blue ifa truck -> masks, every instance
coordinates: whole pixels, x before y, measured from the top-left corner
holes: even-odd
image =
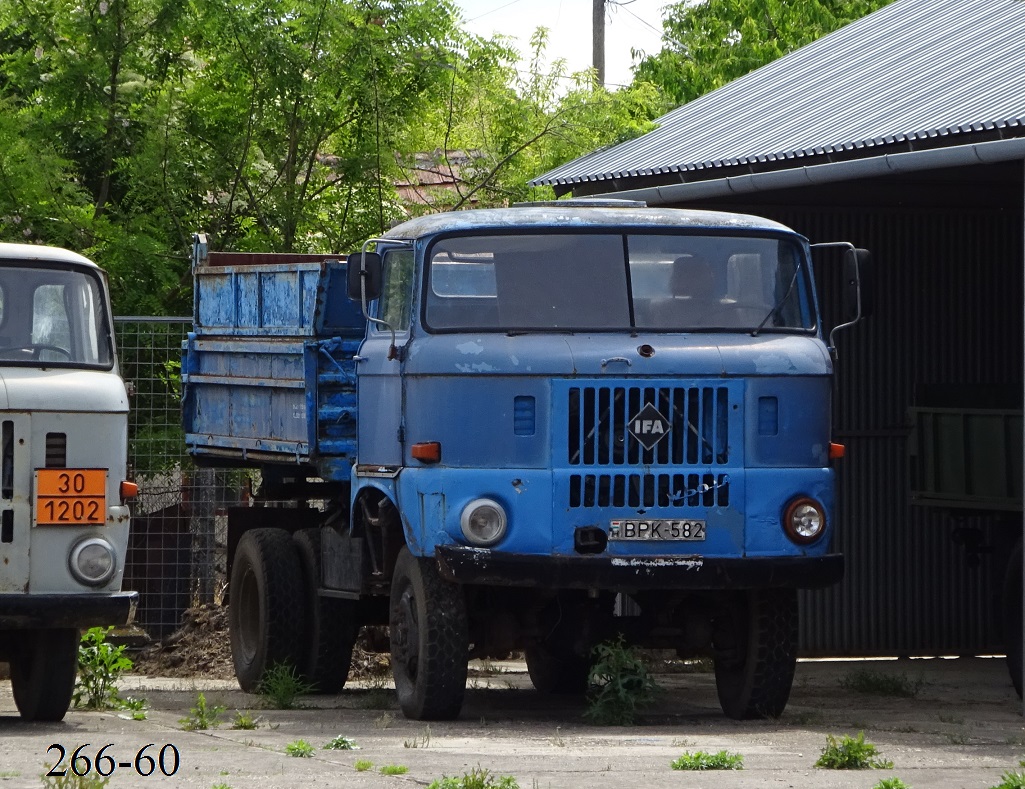
[[[797,589],[823,587],[841,579],[844,557],[831,551],[835,459],[843,448],[831,442],[832,356],[820,321],[808,240],[778,223],[746,215],[653,208],[622,201],[565,201],[430,215],[402,223],[348,257],[213,253],[202,234],[194,240],[195,324],[183,348],[183,413],[188,445],[196,463],[259,469],[253,506],[231,509],[228,520],[230,639],[241,688],[254,689],[269,666],[290,662],[323,693],[343,688],[360,628],[386,625],[395,686],[406,717],[443,720],[460,714],[469,660],[523,651],[531,681],[542,694],[586,691],[593,647],[619,635],[629,644],[712,658],[721,709],[733,719],[781,715],[789,697],[797,656]],[[838,243],[831,252],[842,274],[847,326],[860,318],[866,252]]]

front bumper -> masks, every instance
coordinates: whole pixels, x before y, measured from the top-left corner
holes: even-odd
[[[829,554],[825,556],[717,558],[697,556],[638,556],[628,557],[590,556],[543,556],[505,553],[450,545],[437,547],[435,552],[441,575],[448,580],[463,584],[528,587],[556,589],[595,589],[617,591],[654,590],[690,590],[788,588],[822,588],[839,582],[843,577],[844,559],[842,554]]]
[[[138,601],[138,592],[128,591],[108,594],[0,594],[0,629],[40,629],[73,628],[84,629],[103,626],[122,626],[130,623],[134,616]]]

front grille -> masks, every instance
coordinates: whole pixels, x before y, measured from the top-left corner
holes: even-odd
[[[729,389],[725,386],[678,386],[610,385],[569,387],[567,394],[567,459],[570,466],[607,466],[662,465],[715,467],[729,464]],[[648,450],[630,431],[630,422],[649,404],[668,422],[668,434]]]
[[[569,508],[598,507],[679,509],[691,507],[725,507],[729,505],[729,476],[725,474],[575,474],[570,476]]]
[[[66,434],[53,432],[46,434],[45,443],[45,466],[48,468],[65,468],[67,465],[67,441]]]

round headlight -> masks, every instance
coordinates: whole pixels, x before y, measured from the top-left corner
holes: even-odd
[[[117,566],[115,549],[106,540],[98,537],[90,537],[80,541],[74,545],[69,556],[69,568],[71,573],[80,583],[91,586],[102,586],[109,582],[113,576]]]
[[[463,509],[460,520],[462,533],[471,544],[483,547],[494,545],[504,537],[507,527],[507,519],[505,511],[501,505],[494,500],[483,498],[472,501]]]
[[[785,511],[783,521],[784,528],[791,540],[799,544],[808,544],[818,539],[826,529],[826,515],[820,503],[808,497],[801,497],[790,502]]]

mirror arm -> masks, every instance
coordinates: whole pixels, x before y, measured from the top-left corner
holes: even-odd
[[[857,250],[851,242],[826,242],[810,245],[811,249],[830,248],[840,248],[848,250],[855,255],[855,266],[858,271],[858,278],[856,292],[857,310],[855,316],[852,320],[834,326],[829,335],[827,348],[833,361],[838,358],[835,340],[837,332],[857,324],[862,318],[862,307],[860,273],[860,266],[857,260]]]
[[[386,321],[370,316],[366,294],[366,282],[368,275],[365,256],[369,246],[385,240],[378,238],[371,238],[364,242],[361,252],[360,263],[360,278],[361,308],[363,316],[367,321],[382,326],[391,332],[391,342],[387,356],[388,360],[401,360],[397,342],[395,329]]]

